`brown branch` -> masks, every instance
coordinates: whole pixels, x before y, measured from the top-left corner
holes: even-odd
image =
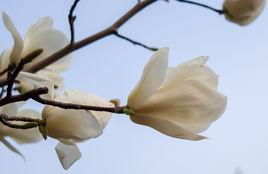
[[[70,103],[65,103],[57,101],[49,100],[42,98],[39,96],[35,96],[37,97],[33,97],[32,99],[40,103],[45,105],[49,105],[57,107],[64,109],[70,109],[85,110],[102,111],[114,113],[120,114],[124,114],[124,110],[125,108],[124,106],[118,107],[106,107],[94,106],[82,105]]]
[[[184,3],[186,3],[194,5],[208,9],[213,11],[219,14],[220,15],[224,14],[226,12],[224,10],[218,9],[215,8],[204,4],[192,1],[186,0],[176,0],[176,1]]]
[[[0,122],[7,126],[11,128],[20,129],[28,129],[36,127],[41,125],[44,126],[45,126],[45,121],[41,120],[42,119],[37,119],[25,117],[15,116],[8,116],[5,114],[0,114]],[[10,122],[15,121],[28,122],[24,124],[15,124]]]
[[[73,13],[77,5],[80,0],[74,0],[74,2],[70,9],[68,17],[69,24],[70,30],[71,35],[70,44],[73,44],[75,39],[74,23],[74,22],[76,18],[77,17],[73,15]]]
[[[11,73],[8,77],[8,81],[7,94],[6,93],[7,98],[10,98],[12,94],[13,84],[14,86],[15,80],[20,72],[23,70],[24,66],[25,65],[31,62],[32,62],[33,59],[40,55],[43,51],[42,49],[38,49],[34,51],[29,54],[20,60],[19,64],[15,67],[14,71],[12,72]]]
[[[40,88],[36,88],[21,94],[15,95],[12,96],[8,98],[7,96],[1,99],[0,100],[0,106],[3,106],[7,104],[21,101],[25,101],[32,98],[39,96],[43,94],[47,94],[48,92],[48,88],[44,87]]]
[[[127,37],[122,35],[117,32],[114,32],[114,35],[119,38],[127,41],[135,45],[141,46],[142,47],[151,51],[157,51],[158,49],[159,48],[151,47],[150,47],[140,42],[136,41],[133,40]]]
[[[68,45],[57,52],[37,63],[25,70],[25,71],[34,73],[57,61],[63,57],[69,54],[74,51],[84,47],[85,46],[93,43],[108,36],[113,34],[116,31],[131,18],[146,7],[157,1],[158,0],[145,0],[137,4],[126,13],[109,27],[88,37],[77,42],[75,42],[71,45]],[[0,82],[0,86],[3,86],[7,84],[7,80],[1,80]]]

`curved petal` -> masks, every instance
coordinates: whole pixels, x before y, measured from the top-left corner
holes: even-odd
[[[39,32],[35,32],[33,35],[29,35],[25,41],[24,44],[24,48],[21,56],[25,56],[34,51],[41,48],[43,51],[41,55],[34,59],[32,63],[35,63],[51,55],[61,49],[69,43],[68,39],[66,37],[62,32],[53,29],[49,29],[47,30],[43,30]],[[51,69],[55,70],[59,69],[60,70],[66,68],[67,65],[68,67],[68,61],[64,60],[59,61],[55,63],[59,63],[59,65],[57,66],[52,67]],[[26,68],[32,65],[30,64],[29,64],[25,66]],[[70,56],[66,56],[65,58],[62,59],[70,58]]]
[[[137,115],[144,115],[167,120],[177,123],[181,126],[192,132],[197,133],[201,132],[207,129],[211,123],[220,117],[224,111],[226,107],[227,101],[227,97],[214,89],[211,85],[199,80],[176,80],[178,81],[173,81],[166,86],[157,91],[144,105],[143,107],[135,111]]]
[[[25,158],[21,152],[15,147],[4,138],[2,137],[0,137],[0,141],[10,150],[23,158],[24,162],[25,160]]]
[[[24,39],[25,42],[29,42],[29,41],[33,35],[37,35],[42,31],[50,29],[52,29],[53,25],[53,21],[51,17],[47,16],[49,17],[44,17],[40,18],[37,22],[30,27],[26,33]]]
[[[140,80],[136,86],[132,91],[128,97],[128,106],[135,110],[142,106],[155,92],[161,85],[163,82],[165,78],[167,70],[168,62],[168,48],[162,48],[155,52],[149,61],[146,65],[143,71],[143,73]]]
[[[203,81],[211,85],[216,89],[218,85],[218,75],[211,69],[204,64],[208,61],[208,57],[201,56],[203,57],[199,57],[186,62],[178,65],[176,67],[169,70],[167,75],[165,81],[162,86],[164,86],[171,82],[171,81],[181,79],[181,80],[194,79]]]
[[[53,99],[54,97],[54,83],[49,79],[43,76],[26,72],[20,72],[19,76],[18,74],[18,79],[20,82],[21,83],[17,84],[18,87],[22,93],[31,90],[35,88],[46,87],[47,87],[49,91],[48,94],[41,95],[45,98],[49,99]]]
[[[1,73],[4,69],[7,69],[10,63],[10,57],[11,49],[7,50],[5,50],[1,53],[0,58],[0,69]]]
[[[35,128],[24,130],[14,129],[7,127],[5,127],[5,129],[6,135],[10,136],[13,140],[20,144],[23,144],[34,143],[42,140],[42,137],[38,129],[39,128]],[[26,109],[18,112],[17,116],[23,116],[31,118],[41,118],[41,114],[38,112],[33,110],[27,109]],[[19,124],[19,122],[16,123]]]
[[[106,107],[114,107],[114,104],[109,101],[105,99],[87,92],[83,92],[79,90],[66,90],[63,94],[69,98],[71,98],[78,103],[85,105],[97,106]],[[105,128],[112,114],[113,113],[106,112],[88,111],[90,112],[94,115],[103,129]]]
[[[43,111],[42,113],[42,117],[46,120],[46,125],[48,133],[49,136],[58,139],[63,140],[61,139],[72,140],[75,142],[80,142],[88,139],[97,137],[102,134],[102,128],[95,116],[91,113],[92,112],[81,110],[65,109],[57,108],[59,107],[46,106]],[[57,96],[55,100],[58,101],[70,102],[75,103],[74,101],[66,97]]]
[[[52,71],[46,70],[48,69],[45,69],[38,71],[36,74],[47,78],[51,80],[53,83],[55,88],[58,89],[62,89],[64,85],[63,83],[64,79],[60,76],[58,72]]]
[[[16,116],[18,112],[19,104],[17,103],[12,103],[5,105],[1,107],[1,114],[5,114],[9,116]]]
[[[77,146],[75,145],[67,145],[60,142],[59,142],[55,148],[57,155],[62,166],[65,170],[68,170],[74,163],[75,162],[81,158],[81,154]]]
[[[4,12],[2,12],[2,16],[4,23],[4,24],[7,29],[11,34],[13,38],[14,42],[14,44],[10,57],[10,61],[11,63],[15,63],[17,64],[19,62],[21,53],[23,48],[23,41],[20,35],[16,29],[14,25],[8,15]]]
[[[137,115],[133,116],[130,116],[131,120],[136,123],[139,124],[145,125],[155,129],[156,130],[166,135],[176,138],[178,138],[190,140],[195,140],[195,141],[203,139],[207,137],[204,137],[193,132],[189,131],[182,127],[177,123],[163,119],[159,118],[156,118],[152,116],[148,116]]]

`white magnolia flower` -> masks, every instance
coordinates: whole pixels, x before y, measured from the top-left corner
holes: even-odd
[[[225,13],[226,18],[231,21],[240,25],[246,25],[250,23],[256,19],[260,14],[264,8],[265,4],[265,0],[225,0],[223,6],[224,10],[228,13]]]
[[[83,110],[63,109],[56,107],[46,105],[42,113],[42,117],[46,122],[47,134],[51,137],[57,139],[64,144],[69,146],[57,145],[56,149],[58,156],[64,168],[67,169],[77,160],[79,159],[77,149],[76,147],[72,147],[75,143],[84,141],[93,138],[97,137],[102,134],[103,130],[107,124],[110,118],[111,113],[105,112],[100,112]],[[76,90],[68,90],[61,96],[56,96],[54,100],[67,103],[72,103],[84,105],[100,106],[105,107],[113,107],[114,105],[110,102],[104,99],[94,95]],[[71,148],[71,152],[67,151]]]
[[[5,137],[9,137],[19,144],[23,144],[34,143],[40,141],[42,138],[40,133],[39,132],[38,128],[26,129],[28,130],[15,129],[8,127],[4,125],[0,122],[0,141],[13,152],[23,157],[24,158],[22,154],[11,144],[9,143]],[[0,112],[1,114],[5,114],[8,116],[22,116],[32,118],[41,118],[41,114],[32,110],[18,110],[20,104],[16,103],[13,103],[0,107]],[[18,122],[16,122],[16,124],[21,124]]]
[[[6,27],[12,35],[14,42],[13,48],[3,51],[0,57],[0,71],[7,68],[9,64],[15,63],[16,64],[24,57],[34,51],[38,49],[43,49],[43,52],[30,63],[25,66],[26,69],[33,64],[40,61],[56,52],[68,44],[69,42],[65,35],[60,31],[53,29],[53,20],[49,17],[45,17],[41,18],[34,24],[29,28],[25,35],[24,40],[19,34],[11,20],[7,14],[3,12],[2,15],[4,23]],[[52,80],[59,79],[58,72],[62,71],[68,68],[70,55],[68,56],[49,66],[44,69],[45,71],[49,71],[49,75],[48,78]],[[57,81],[53,82],[58,86],[61,86],[61,84],[56,84],[62,81]],[[39,73],[43,71],[42,69]],[[51,78],[52,76],[55,78]]]
[[[130,114],[131,120],[136,123],[149,126],[169,136],[191,140],[198,140],[206,138],[197,134],[206,130],[210,125],[210,124],[221,116],[225,109],[227,100],[226,96],[217,91],[218,77],[209,67],[205,66],[208,57],[200,57],[186,62],[168,70],[168,48],[162,48],[154,54],[145,67],[141,79],[129,96],[127,105],[134,113]]]

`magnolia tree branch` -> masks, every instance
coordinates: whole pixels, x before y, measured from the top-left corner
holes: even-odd
[[[75,37],[74,24],[76,18],[77,17],[73,15],[73,13],[77,5],[80,0],[75,0],[73,4],[70,9],[69,13],[68,18],[70,29],[71,36],[70,39],[70,44],[73,44],[75,40]]]
[[[215,8],[204,4],[192,1],[186,0],[174,0],[176,1],[184,3],[186,3],[194,5],[208,9],[213,11],[219,14],[220,15],[224,14],[226,12],[224,10],[218,9]]]
[[[37,50],[31,53],[22,59],[18,65],[11,65],[6,69],[0,72],[0,76],[7,74],[7,79],[2,78],[0,81],[0,87],[2,87],[0,94],[0,107],[4,105],[21,101],[26,101],[32,99],[42,104],[47,105],[58,107],[64,109],[88,110],[97,111],[102,111],[120,114],[134,115],[134,112],[126,106],[105,107],[97,106],[79,105],[79,104],[59,102],[59,101],[48,100],[41,97],[42,94],[46,94],[49,92],[47,87],[33,89],[29,91],[25,92],[21,94],[13,95],[12,92],[14,84],[19,73],[23,70],[29,72],[34,73],[57,61],[67,55],[77,50],[93,43],[108,36],[113,35],[119,38],[127,41],[131,43],[145,48],[152,51],[156,51],[158,48],[150,47],[142,43],[129,38],[123,35],[118,33],[118,29],[125,24],[128,20],[148,6],[152,4],[158,0],[146,0],[140,1],[110,26],[101,31],[98,32],[79,41],[75,41],[75,37],[74,24],[76,18],[73,14],[75,9],[77,5],[80,0],[75,0],[69,12],[68,18],[70,29],[71,36],[70,37],[70,43],[65,47],[44,59],[34,64],[27,69],[23,69],[25,64],[29,63],[37,56],[42,53],[42,49]],[[45,121],[40,119],[35,119],[26,117],[12,116],[8,116],[4,114],[0,114],[0,122],[5,125],[12,128],[21,129],[29,129],[35,127],[39,127],[39,129],[45,126]],[[209,6],[191,1],[183,0],[176,0],[176,1],[200,6],[214,11],[222,15],[224,12],[223,10],[219,10]],[[11,123],[15,121],[26,122],[23,124]],[[4,98],[3,96],[6,90],[6,95]],[[45,137],[47,136],[43,135]]]
[[[73,43],[68,45],[55,53],[46,58],[41,61],[38,62],[25,70],[25,71],[34,73],[57,61],[63,57],[79,49],[84,47],[97,41],[113,34],[123,25],[130,19],[135,15],[141,11],[146,7],[152,4],[158,0],[145,0],[138,3],[121,17],[110,26],[105,29],[77,42],[73,41]],[[0,82],[0,86],[4,86],[8,83],[6,79],[2,79]],[[71,26],[74,25],[72,21]]]
[[[38,49],[34,51],[29,54],[23,58],[21,60],[17,66],[15,67],[14,71],[9,73],[10,75],[8,76],[8,80],[7,95],[6,93],[7,98],[11,97],[12,93],[13,86],[17,77],[19,73],[23,70],[24,66],[25,65],[31,62],[32,62],[33,59],[40,55],[43,51],[42,49]]]
[[[127,108],[123,106],[115,107],[107,107],[95,106],[83,105],[70,103],[66,103],[52,100],[45,99],[39,96],[35,96],[37,97],[33,97],[32,99],[40,103],[45,105],[49,105],[57,107],[64,109],[69,109],[84,110],[101,111],[109,112],[114,113],[121,114],[125,114],[124,109],[126,109]]]
[[[37,119],[25,117],[17,116],[8,116],[5,114],[0,114],[0,122],[5,125],[11,128],[20,129],[28,129],[36,127],[41,125],[44,126],[45,126],[45,121],[41,120],[42,119]],[[18,124],[12,123],[13,121],[20,122],[27,122],[23,124]]]
[[[151,51],[156,51],[159,49],[157,48],[148,46],[140,42],[136,41],[133,40],[127,37],[122,35],[117,32],[114,32],[114,35],[117,36],[117,37],[127,41],[135,45],[137,45],[142,47]]]

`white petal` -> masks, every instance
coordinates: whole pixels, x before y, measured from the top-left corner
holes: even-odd
[[[158,118],[168,120],[177,123],[184,128],[192,132],[197,133],[201,132],[207,129],[211,123],[220,117],[224,111],[226,107],[227,99],[224,95],[218,92],[210,85],[202,81],[196,80],[178,80],[173,82],[162,88],[147,101],[143,107],[136,111],[137,114],[140,115],[152,116]]]
[[[0,71],[2,71],[8,67],[10,63],[10,57],[11,49],[7,50],[5,50],[1,53],[0,58]]]
[[[134,116],[130,116],[131,120],[136,123],[139,124],[145,125],[155,129],[164,134],[175,138],[178,138],[190,140],[195,140],[195,141],[204,139],[205,137],[202,136],[190,131],[185,129],[182,127],[177,123],[167,120],[159,118],[156,118],[152,116],[148,116],[136,115]]]
[[[35,32],[35,34],[31,35],[30,34],[26,41],[25,39],[24,46],[24,48],[21,56],[25,56],[34,51],[38,49],[43,49],[43,52],[29,64],[25,66],[27,68],[33,64],[40,61],[56,52],[66,46],[69,42],[65,35],[61,32],[53,29],[49,29],[47,30],[43,30],[39,32]],[[54,70],[57,69],[61,69],[59,70],[66,68],[69,64],[68,65],[68,60],[61,60],[57,62],[54,63],[59,63],[59,66],[54,67]],[[70,57],[69,55],[63,58],[64,59],[69,59]],[[63,64],[61,63],[64,62]]]
[[[27,130],[14,129],[7,127],[6,126],[4,130],[6,134],[6,135],[10,137],[15,141],[20,144],[25,144],[38,142],[38,141],[42,140],[42,137],[38,129],[38,128],[27,129]],[[22,116],[30,118],[41,118],[41,114],[39,112],[32,110],[26,109],[18,112],[19,113],[15,116]],[[19,122],[15,122],[16,124],[20,124]]]
[[[67,145],[60,142],[59,142],[55,148],[57,155],[61,163],[63,168],[66,170],[68,170],[72,165],[75,162],[79,159],[81,158],[81,154],[77,146],[75,145]]]
[[[166,85],[170,82],[176,79],[186,80],[187,79],[197,79],[205,82],[211,85],[215,88],[217,88],[218,84],[218,76],[215,72],[205,65],[208,59],[208,57],[199,57],[178,65],[174,68],[170,69],[167,74],[165,81],[162,86]]]
[[[1,113],[4,114],[8,115],[9,116],[16,116],[18,112],[19,105],[16,103],[11,103],[6,105],[5,105],[1,107]]]
[[[29,28],[25,35],[24,41],[28,43],[30,38],[30,41],[32,36],[37,35],[42,31],[50,29],[52,29],[53,25],[53,21],[51,17],[43,17],[41,18],[34,24]]]
[[[45,94],[41,96],[47,99],[53,99],[54,97],[54,83],[49,79],[43,76],[35,74],[25,72],[21,72],[18,76],[18,80],[21,82],[17,85],[19,89],[20,87],[21,92],[25,92],[34,89],[34,88],[47,87],[49,91],[48,94]]]
[[[66,96],[70,98],[71,98],[78,103],[85,105],[97,106],[106,107],[114,107],[114,104],[109,101],[105,99],[95,95],[87,92],[83,92],[79,90],[66,90],[64,94]],[[105,128],[112,114],[113,113],[106,112],[88,111],[90,112],[94,115],[103,129]]]
[[[24,162],[25,160],[25,158],[21,152],[15,147],[4,138],[2,137],[0,137],[0,141],[10,150],[23,158]]]
[[[86,140],[90,138],[94,138],[102,134],[102,128],[95,116],[90,112],[84,110],[62,109],[55,107],[50,106],[46,106],[43,111],[42,115],[43,117],[46,121],[48,133],[49,136],[54,138],[59,139],[73,140],[74,142],[78,142]],[[74,101],[66,97],[57,96],[55,100],[57,101],[75,103]]]
[[[15,63],[17,64],[19,62],[22,49],[23,49],[23,41],[20,35],[16,29],[14,25],[8,15],[4,12],[2,12],[2,16],[3,18],[4,24],[7,29],[11,34],[13,38],[14,42],[14,44],[10,57],[10,61],[11,63]]]
[[[46,69],[44,69],[39,71],[36,74],[40,75],[49,79],[52,81],[56,89],[62,89],[64,85],[63,83],[64,79],[59,75],[60,74],[54,71],[50,71]]]
[[[151,95],[155,93],[155,92],[161,85],[166,75],[168,63],[168,48],[162,48],[155,52],[149,61],[144,68],[142,76],[140,80],[134,89],[133,89],[128,98],[128,106],[129,106],[133,109],[137,109],[145,103]]]

